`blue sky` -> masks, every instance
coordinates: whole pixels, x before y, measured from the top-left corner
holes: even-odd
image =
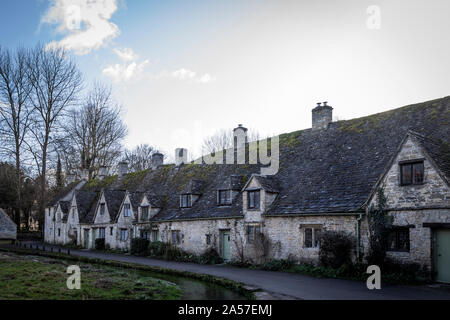
[[[450,1],[398,0],[394,1],[336,0],[309,1],[301,0],[213,0],[203,1],[181,0],[150,1],[130,0],[19,0],[0,2],[0,45],[13,48],[19,45],[33,46],[39,41],[47,45],[67,45],[85,76],[87,85],[98,79],[112,85],[116,99],[123,105],[125,120],[129,128],[128,148],[140,143],[156,145],[171,155],[176,147],[185,147],[198,154],[202,138],[222,128],[230,129],[241,123],[260,132],[262,136],[282,133],[310,127],[312,109],[318,101],[329,101],[338,119],[349,119],[449,95],[450,72],[450,44],[447,40],[450,29]],[[80,29],[71,29],[66,26],[74,5],[80,8]]]

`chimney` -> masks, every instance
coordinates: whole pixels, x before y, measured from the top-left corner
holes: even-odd
[[[163,165],[163,158],[164,158],[163,154],[159,153],[154,153],[152,156],[151,164],[152,168],[152,170],[156,170],[159,166]]]
[[[119,177],[121,177],[125,176],[128,172],[128,162],[124,161],[120,161],[118,165],[118,173]]]
[[[82,169],[81,174],[81,179],[84,180],[88,181],[89,177],[89,170],[87,169]]]
[[[67,172],[66,179],[66,184],[69,185],[75,181],[76,175],[73,173],[69,172],[68,174]]]
[[[175,151],[175,165],[178,166],[184,163],[187,163],[187,154],[188,150],[184,148],[177,148]]]
[[[108,167],[106,166],[100,166],[99,171],[99,179],[102,180],[108,175]]]
[[[245,153],[246,145],[248,141],[247,133],[248,129],[242,126],[242,124],[239,124],[238,127],[233,129],[233,139],[234,155],[234,159],[233,163],[240,164],[245,164]]]
[[[322,129],[326,129],[331,121],[332,123],[332,112],[333,108],[331,106],[327,105],[327,102],[323,102],[323,105],[319,102],[316,107],[312,110],[312,128],[313,130]]]

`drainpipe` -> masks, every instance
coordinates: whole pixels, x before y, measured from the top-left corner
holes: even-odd
[[[357,262],[360,262],[360,223],[362,219],[362,214],[361,212],[359,216],[356,220],[356,248]]]

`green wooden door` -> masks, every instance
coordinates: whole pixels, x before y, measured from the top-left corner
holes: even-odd
[[[230,259],[230,232],[228,231],[223,231],[222,234],[222,256],[225,261],[229,261]]]
[[[84,243],[85,248],[88,248],[89,250],[90,246],[90,241],[89,237],[90,231],[89,229],[85,229],[84,231],[85,235],[85,245]]]
[[[436,277],[436,281],[447,283],[450,283],[450,230],[437,230],[436,233],[436,244],[435,257],[436,273],[437,271]]]

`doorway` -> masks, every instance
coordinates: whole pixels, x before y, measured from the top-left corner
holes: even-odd
[[[229,261],[230,259],[230,231],[228,230],[226,231],[221,231],[222,252],[222,257],[224,261]]]
[[[90,239],[89,239],[90,234],[90,230],[89,229],[85,229],[84,232],[84,247],[88,249],[90,248],[89,243],[90,245]]]
[[[436,230],[435,235],[435,263],[436,277],[436,281],[446,283],[450,283],[450,229],[443,229],[441,230]]]

